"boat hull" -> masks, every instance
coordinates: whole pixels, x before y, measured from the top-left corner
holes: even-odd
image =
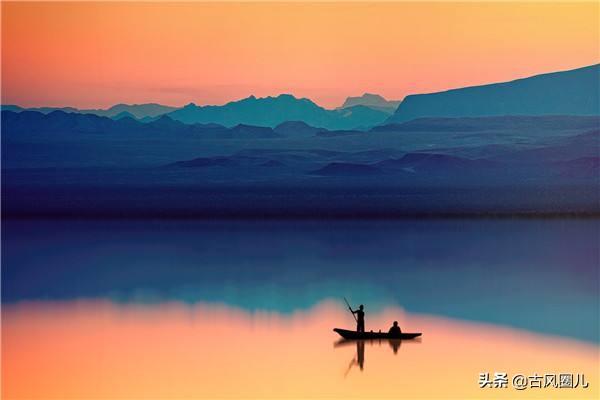
[[[402,333],[398,335],[393,335],[386,332],[360,332],[337,328],[332,329],[345,339],[353,340],[386,339],[401,339],[405,340],[412,339],[416,338],[422,335],[421,333]]]

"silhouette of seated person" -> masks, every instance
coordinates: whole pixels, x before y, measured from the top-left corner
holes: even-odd
[[[388,333],[392,336],[398,336],[398,338],[401,334],[401,330],[399,326],[397,321],[393,321],[393,326],[389,329]]]
[[[358,310],[352,310],[350,307],[350,311],[354,314],[356,314],[357,324],[357,332],[364,332],[365,330],[364,315],[365,315],[364,311],[364,307],[361,303]]]

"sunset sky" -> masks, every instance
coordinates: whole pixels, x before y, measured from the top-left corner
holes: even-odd
[[[401,99],[407,94],[429,92],[470,85],[509,80],[541,73],[575,68],[600,62],[598,2],[566,4],[558,3],[487,2],[455,3],[195,3],[121,3],[117,2],[21,3],[2,3],[2,103],[36,106],[106,107],[116,103],[157,102],[177,106],[192,102],[199,104],[220,104],[252,95],[261,96],[291,93],[299,97],[308,97],[327,108],[337,106],[348,96],[367,92],[378,93],[390,99]]]

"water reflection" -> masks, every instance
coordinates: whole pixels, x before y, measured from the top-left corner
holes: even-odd
[[[598,398],[598,346],[594,344],[494,326],[405,313],[402,309],[392,308],[369,314],[370,323],[381,326],[397,318],[402,326],[418,326],[425,336],[422,342],[405,341],[400,344],[378,341],[332,345],[336,334],[331,330],[333,325],[349,319],[348,311],[340,303],[324,302],[309,310],[287,314],[263,311],[250,312],[220,304],[157,303],[152,305],[118,304],[107,301],[70,301],[5,304],[2,315],[2,398],[21,399],[89,399],[93,398],[114,399],[150,398],[155,399],[193,398],[390,398],[540,398]],[[481,371],[504,371],[510,374],[566,372],[584,373],[589,389],[522,391],[511,390],[482,392],[476,381]],[[345,373],[350,361],[359,373]]]
[[[2,304],[31,300],[110,299],[117,302],[158,303],[176,301],[192,304],[200,302],[220,302],[247,310],[267,310],[289,314],[299,309],[307,309],[324,300],[344,296],[368,304],[369,314],[391,304],[400,304],[414,312],[492,323],[595,342],[599,341],[599,231],[597,220],[440,220],[417,221],[273,221],[265,222],[231,221],[222,222],[180,221],[2,221]]]
[[[372,346],[390,345],[389,346],[395,356],[396,356],[404,341],[404,343],[420,344],[422,340],[421,337],[409,340],[393,339],[376,339],[364,340],[340,339],[333,344],[335,348],[356,346],[356,353],[351,361],[347,370],[343,375],[346,376],[354,365],[358,366],[361,371],[364,369],[365,351],[365,344]]]

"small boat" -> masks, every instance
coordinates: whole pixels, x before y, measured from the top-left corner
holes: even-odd
[[[386,332],[360,332],[337,328],[332,329],[345,339],[353,340],[357,340],[384,339],[413,339],[418,337],[422,335],[421,333],[402,333],[398,335],[396,334],[390,334]]]

